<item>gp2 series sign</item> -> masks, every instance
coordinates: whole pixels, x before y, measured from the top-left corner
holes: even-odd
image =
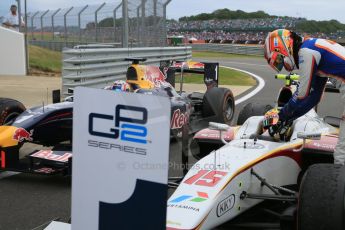
[[[128,153],[143,155],[147,154],[146,144],[148,143],[147,137],[148,135],[148,131],[146,126],[148,117],[148,112],[146,108],[136,106],[120,105],[115,106],[113,115],[109,114],[95,113],[93,112],[89,114],[88,129],[89,134],[93,137],[88,140],[88,146],[96,148],[112,150],[117,150]],[[106,141],[99,142],[93,138],[98,137],[105,138]],[[102,122],[107,127],[104,131],[100,129]],[[141,147],[132,146],[134,144],[141,144]],[[116,139],[117,143],[112,142]]]
[[[72,229],[98,229],[102,230],[113,229],[166,229],[166,211],[168,167],[159,167],[151,169],[133,166],[150,164],[157,165],[168,165],[170,135],[170,115],[171,107],[169,98],[147,95],[82,88],[77,88],[75,92],[73,127],[72,208]],[[142,212],[142,207],[150,207],[150,212]]]
[[[134,106],[120,105],[116,105],[114,115],[103,114],[97,113],[90,113],[89,118],[89,131],[90,135],[96,136],[113,139],[119,139],[122,141],[145,144],[147,143],[147,128],[144,126],[147,122],[148,112],[146,108],[138,107]],[[108,132],[97,131],[97,129],[95,126],[95,122],[98,118],[98,120],[103,120],[112,122],[114,125],[112,128],[111,124]],[[139,113],[139,118],[132,117],[128,115],[123,115],[124,111],[125,112]]]

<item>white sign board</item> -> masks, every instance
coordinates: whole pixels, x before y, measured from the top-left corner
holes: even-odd
[[[70,224],[54,221],[53,221],[43,230],[71,230],[71,228]]]
[[[168,171],[170,132],[170,119],[171,107],[169,98],[139,94],[118,92],[86,88],[76,88],[74,102],[73,133],[72,201],[72,230],[93,229],[165,229]]]
[[[0,25],[0,36],[1,40],[0,45],[0,75],[6,75],[4,76],[13,75],[19,75],[21,76],[26,75],[26,70],[25,47],[25,43],[24,34],[10,29],[5,28]]]

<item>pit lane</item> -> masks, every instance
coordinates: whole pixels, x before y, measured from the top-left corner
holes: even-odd
[[[0,173],[0,192],[1,196],[0,203],[0,230],[15,229],[21,230],[32,229],[55,219],[65,222],[69,221],[70,216],[71,192],[71,179],[58,176],[42,176],[23,174],[13,175],[7,178],[6,173]],[[266,104],[274,104],[278,91],[282,84],[280,80],[274,80],[274,72],[270,69],[264,60],[257,58],[233,58],[229,59],[213,59],[209,60],[203,59],[199,61],[219,61],[221,65],[240,69],[254,73],[261,77],[265,80],[265,86],[258,94],[244,102],[237,105],[235,116],[233,123],[235,124],[237,119],[238,113],[244,105],[250,102],[256,103],[258,102]],[[339,95],[327,93],[324,97],[319,108],[319,114],[323,116],[327,115],[340,116],[343,110],[343,106]],[[178,176],[182,174],[180,165],[181,159],[179,142],[172,142],[170,149],[170,161],[175,163],[170,167],[169,174],[172,176]],[[240,94],[236,99],[245,96]],[[170,188],[169,195],[173,192]],[[190,163],[195,162],[191,158]]]

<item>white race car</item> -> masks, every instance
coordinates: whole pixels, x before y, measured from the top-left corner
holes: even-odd
[[[344,219],[345,211],[345,167],[333,165],[333,152],[338,139],[337,118],[331,118],[323,119],[313,110],[293,122],[290,133],[286,136],[284,141],[278,140],[262,132],[262,116],[269,107],[249,104],[240,113],[239,122],[246,120],[241,126],[231,127],[215,123],[210,124],[210,128],[201,131],[196,134],[193,141],[194,156],[200,160],[190,169],[168,201],[167,218],[167,229],[171,230],[213,229],[226,223],[228,229],[297,229],[305,230],[328,229],[341,230],[345,229]],[[278,77],[288,80],[280,92],[278,99],[278,107],[284,105],[292,96],[291,84],[296,83],[295,75]],[[326,122],[331,121],[332,126]]]

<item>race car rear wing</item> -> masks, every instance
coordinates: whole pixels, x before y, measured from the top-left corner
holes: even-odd
[[[213,85],[213,83],[215,87],[218,87],[219,75],[219,63],[203,63],[205,64],[204,73],[204,81],[207,86]]]
[[[170,79],[171,81],[174,77],[176,72],[179,73],[183,72],[184,73],[188,73],[203,74],[204,76],[204,81],[207,87],[208,86],[213,86],[217,87],[218,85],[219,73],[219,63],[211,63],[189,62],[185,62],[175,61],[177,62],[169,61],[163,61],[160,63],[160,67],[162,71],[167,77],[167,81],[171,84]],[[175,80],[173,80],[173,83],[175,83]],[[172,84],[173,86],[176,84]]]

